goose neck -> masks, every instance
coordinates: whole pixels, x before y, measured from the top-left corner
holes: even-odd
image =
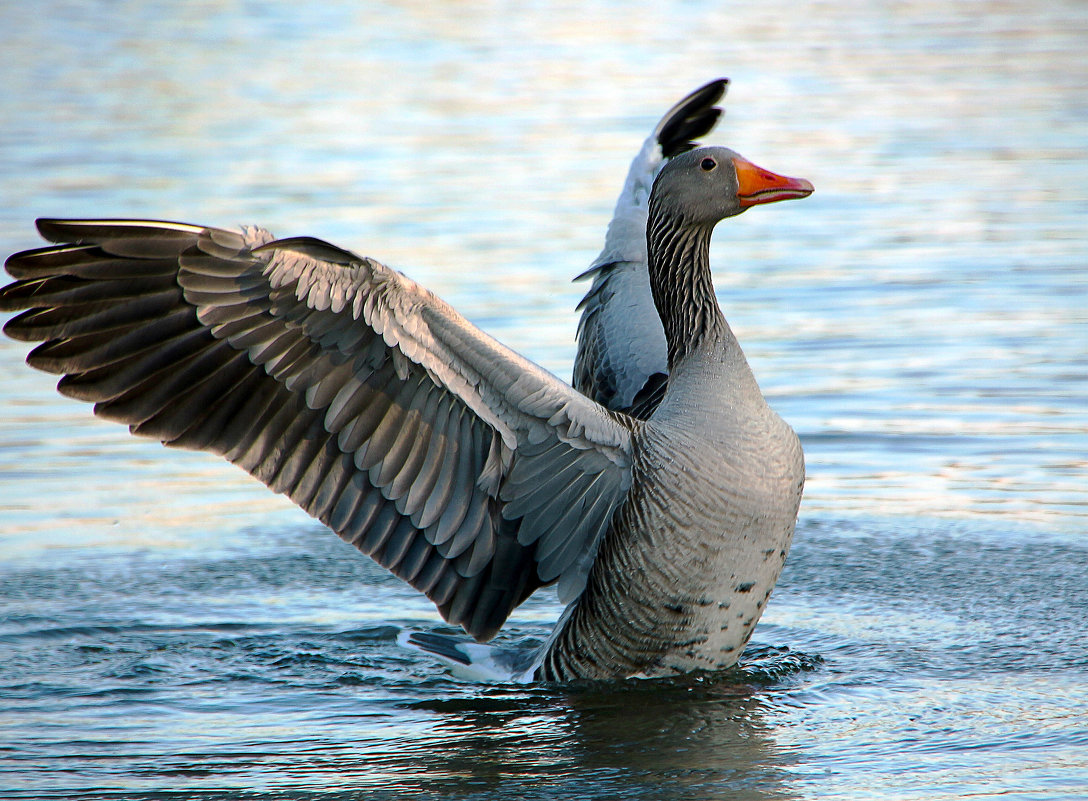
[[[654,214],[652,208],[647,228],[648,263],[651,292],[664,329],[667,345],[670,372],[686,356],[699,348],[710,336],[723,339],[727,326],[715,296],[709,260],[709,247],[714,225],[694,224],[668,215]]]

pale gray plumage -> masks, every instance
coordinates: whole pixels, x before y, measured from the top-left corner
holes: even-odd
[[[277,240],[260,228],[239,233],[176,223],[110,220],[38,221],[42,235],[59,245],[13,255],[6,264],[16,282],[0,290],[0,310],[25,310],[4,328],[15,339],[44,342],[27,357],[30,365],[62,374],[62,393],[95,403],[96,413],[171,445],[218,452],[296,503],[433,600],[445,617],[482,641],[493,635],[516,606],[540,586],[555,581],[569,608],[540,657],[525,669],[543,679],[643,675],[729,665],[736,659],[778,575],[792,533],[804,474],[798,439],[765,402],[713,296],[706,251],[715,222],[745,209],[731,151],[712,147],[673,157],[653,183],[647,232],[650,286],[668,344],[668,389],[648,421],[608,410],[482,333],[429,291],[373,260],[306,237]],[[796,181],[772,199],[804,196],[812,186]]]
[[[555,635],[537,673],[553,681],[585,675],[656,675],[727,666],[735,662],[752,632],[781,570],[792,536],[804,480],[803,455],[796,435],[767,404],[715,298],[709,264],[709,243],[715,223],[760,201],[737,178],[744,160],[725,148],[704,148],[677,156],[662,169],[651,192],[647,230],[649,285],[666,337],[669,379],[661,402],[633,436],[633,484],[598,552],[585,591]],[[765,177],[789,182],[775,200],[808,195],[812,184],[767,173]]]

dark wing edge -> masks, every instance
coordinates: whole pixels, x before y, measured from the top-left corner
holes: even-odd
[[[161,221],[40,220],[41,234],[59,245],[14,254],[5,265],[16,281],[0,291],[0,310],[23,311],[4,327],[14,339],[43,342],[26,359],[34,367],[63,375],[57,387],[65,395],[95,403],[95,413],[169,445],[218,453],[291,499],[346,540],[431,598],[445,618],[481,641],[494,635],[513,609],[540,586],[558,580],[561,597],[570,601],[581,592],[598,543],[630,484],[630,429],[616,417],[478,330],[433,294],[382,264],[308,237],[274,241],[266,230],[251,228],[238,232]]]
[[[729,82],[728,78],[718,78],[695,90],[681,100],[664,115],[656,127],[653,135],[660,146],[664,158],[668,159],[699,146],[697,140],[711,132],[724,112],[716,104],[723,98],[728,88]]]

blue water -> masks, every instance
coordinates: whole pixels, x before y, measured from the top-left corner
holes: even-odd
[[[720,225],[712,254],[719,297],[769,399],[803,438],[809,474],[793,552],[741,667],[723,675],[563,688],[482,686],[452,680],[424,656],[396,647],[398,626],[447,631],[430,605],[252,479],[214,458],[141,442],[52,391],[53,379],[24,367],[25,346],[0,340],[0,798],[188,798],[1078,799],[1088,795],[1088,65],[1088,7],[1078,2],[719,3],[700,2],[488,4],[12,3],[1,5],[0,252],[35,247],[35,216],[150,216],[229,226],[259,221],[281,236],[313,234],[388,262],[430,287],[487,330],[564,377],[570,372],[580,286],[568,282],[595,257],[628,161],[661,112],[688,90],[719,74],[734,79],[716,141],[773,170],[813,180],[812,198],[755,210]],[[517,612],[502,640],[528,643],[545,636],[560,607],[546,592]]]

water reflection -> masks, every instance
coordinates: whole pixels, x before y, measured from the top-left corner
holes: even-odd
[[[442,735],[441,747],[428,751],[428,766],[440,775],[469,776],[492,792],[510,790],[511,778],[544,779],[563,785],[577,780],[589,797],[739,799],[784,799],[797,797],[788,790],[788,756],[775,746],[764,720],[759,692],[741,676],[581,686],[514,694],[493,691],[479,698],[415,703],[410,708],[442,714],[433,731]],[[443,782],[430,780],[421,786],[433,790]]]
[[[573,743],[580,752],[582,764],[604,770],[617,767],[633,772],[636,779],[674,793],[673,797],[780,799],[795,797],[787,786],[789,758],[772,740],[758,698],[748,687],[723,685],[687,686],[680,684],[673,687],[635,687],[616,694],[595,694],[569,699],[573,712]]]

